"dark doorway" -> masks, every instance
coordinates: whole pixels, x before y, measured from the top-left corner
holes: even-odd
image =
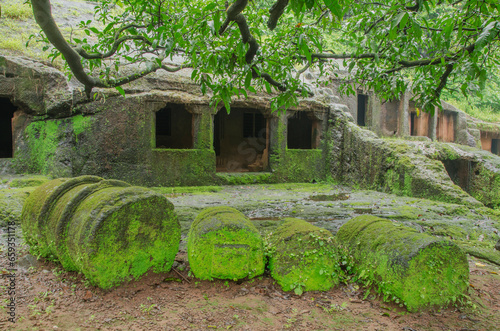
[[[216,155],[216,168],[218,172],[257,172],[266,170],[268,163],[268,128],[267,120],[259,110],[238,108],[232,108],[230,114],[223,108],[214,116],[214,148]]]
[[[469,192],[472,171],[476,167],[477,163],[472,161],[461,159],[454,160],[446,160],[442,161],[448,174],[451,179],[457,186],[461,187],[464,191]]]
[[[416,114],[417,113],[413,112],[411,113],[410,114],[410,134],[411,136],[415,136],[416,135],[415,122]]]
[[[491,146],[491,153],[498,155],[499,155],[500,150],[499,149],[500,146],[499,145],[500,139],[492,139]]]
[[[156,112],[156,122],[155,126],[156,130],[156,148],[175,149],[189,149],[193,147],[193,115],[187,111],[183,105],[173,104],[167,104],[166,107]]]
[[[357,122],[358,126],[365,126],[366,124],[366,118],[368,99],[368,95],[358,93],[357,102]]]
[[[0,158],[13,158],[13,139],[12,120],[16,107],[11,103],[9,99],[5,98],[0,98]]]
[[[313,121],[308,117],[306,113],[302,111],[297,111],[293,116],[288,119],[287,140],[287,147],[290,149],[312,149],[313,147],[312,133],[313,125]]]

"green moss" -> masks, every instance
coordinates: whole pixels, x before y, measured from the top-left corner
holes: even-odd
[[[397,219],[408,220],[414,220],[418,219],[422,212],[421,208],[404,205],[402,206],[398,206],[393,209],[396,213],[395,215],[391,215],[391,218]]]
[[[84,176],[70,179],[64,178],[56,179],[48,182],[40,186],[30,194],[23,208],[21,218],[21,224],[25,239],[31,247],[33,252],[44,257],[54,257],[53,241],[48,241],[46,235],[49,230],[47,230],[47,224],[49,221],[49,216],[58,200],[68,191],[77,186],[87,183],[95,183],[101,181],[103,178],[92,176]]]
[[[213,116],[209,113],[203,113],[199,115],[200,117],[198,136],[195,142],[194,148],[198,149],[202,149],[213,150],[213,134],[212,130],[213,126]]]
[[[94,121],[94,118],[90,116],[77,115],[77,116],[72,117],[73,133],[77,142],[78,142],[79,136],[83,133],[89,131]]]
[[[188,186],[204,185],[215,182],[215,153],[213,150],[201,149],[153,149],[151,164],[152,166],[152,172],[156,175],[149,184],[152,186]]]
[[[500,206],[500,174],[496,172],[489,169],[482,164],[477,164],[471,172],[473,174],[471,182],[471,185],[469,185],[469,193],[475,198],[481,202],[488,207],[492,208],[496,208]]]
[[[188,237],[188,256],[191,268],[196,277],[203,279],[217,278],[222,279],[241,279],[247,277],[251,278],[260,275],[264,272],[263,244],[261,236],[253,224],[241,213],[234,208],[226,207],[212,207],[204,210],[197,216],[190,229]]]
[[[29,195],[33,190],[32,186],[27,188],[13,189],[4,189],[0,190],[0,227],[7,226],[8,222],[13,222],[16,226],[20,223],[21,219],[21,215],[23,206]]]
[[[491,244],[477,241],[456,240],[455,242],[468,254],[488,261],[497,265],[500,266],[500,252],[494,249],[494,243]]]
[[[170,270],[178,250],[180,238],[180,227],[173,209],[173,205],[165,198],[150,191],[137,187],[121,188],[111,187],[96,192],[83,201],[76,210],[68,227],[68,252],[78,269],[94,284],[105,289],[119,284],[130,279],[139,277],[150,269],[156,272],[166,272]]]
[[[274,160],[272,163],[272,167],[275,172],[274,175],[278,181],[297,182],[301,182],[322,181],[325,177],[323,154],[322,150],[318,149],[286,149],[284,156],[274,156]]]
[[[132,278],[136,278],[150,269],[159,272],[164,272],[170,269],[178,249],[180,238],[180,225],[173,210],[173,206],[165,197],[143,188],[133,187],[124,182],[113,180],[103,180],[98,177],[84,176],[71,179],[59,179],[51,181],[39,187],[30,195],[23,209],[23,231],[27,241],[41,256],[58,258],[66,269],[81,271],[91,283],[106,289]]]
[[[186,193],[193,194],[200,194],[218,192],[222,190],[223,190],[223,188],[219,186],[186,186],[184,187],[156,187],[150,188],[153,190],[159,193],[164,194],[182,194]]]
[[[44,176],[40,176],[32,175],[34,176],[29,176],[21,178],[16,178],[12,180],[9,184],[9,186],[13,188],[34,187],[39,186],[49,181],[50,180],[48,177]]]
[[[271,181],[272,174],[267,172],[261,172],[257,173],[217,173],[216,175],[222,185],[238,185],[259,184],[270,183]]]
[[[299,219],[287,218],[270,236],[268,245],[269,267],[272,276],[282,287],[284,291],[295,290],[299,295],[302,291],[319,290],[328,290],[339,283],[342,272],[339,261],[339,256],[334,238],[330,232],[319,228]]]
[[[60,132],[59,127],[62,121],[58,120],[51,120],[45,121],[34,122],[28,125],[24,131],[24,138],[30,148],[26,160],[24,160],[24,171],[31,173],[48,173],[49,167],[52,162],[57,149],[58,144],[60,140]]]
[[[384,299],[392,300],[404,305],[411,311],[417,310],[423,307],[434,305],[444,305],[454,302],[465,293],[468,287],[468,264],[465,255],[458,246],[449,241],[437,239],[404,226],[397,225],[389,221],[372,216],[364,215],[355,218],[345,224],[338,230],[337,237],[338,241],[351,249],[355,262],[354,270],[360,279],[364,279],[367,284],[374,283],[379,292],[384,295]]]

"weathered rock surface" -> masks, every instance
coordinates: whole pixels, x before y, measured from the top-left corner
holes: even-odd
[[[39,62],[27,58],[6,56],[0,55],[0,97],[5,97],[10,98],[13,103],[21,108],[27,113],[34,115],[48,115],[52,117],[64,117],[72,115],[73,94],[63,73],[56,69],[45,65]]]
[[[468,286],[469,270],[466,256],[457,245],[449,241],[440,239],[418,232],[411,228],[383,219],[374,216],[364,215],[355,218],[343,225],[337,233],[337,238],[340,244],[346,245],[351,252],[354,259],[354,269],[359,278],[374,283],[380,292],[384,294],[384,298],[394,300],[398,303],[404,304],[411,312],[424,307],[435,305],[445,305],[454,301],[466,292]]]
[[[378,138],[373,132],[363,129],[350,122],[348,117],[340,110],[331,114],[332,125],[329,132],[330,156],[328,161],[333,177],[350,184],[355,184],[360,186],[408,196],[423,197],[438,200],[477,206],[482,204],[473,198],[454,183],[450,178],[442,162],[429,157],[420,150],[419,146],[434,146],[432,142],[410,141]]]

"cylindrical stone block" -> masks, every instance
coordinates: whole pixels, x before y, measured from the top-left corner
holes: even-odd
[[[355,218],[344,224],[337,233],[337,240],[351,251],[355,262],[354,269],[358,276],[374,283],[385,298],[404,304],[411,312],[423,307],[435,305],[444,305],[453,302],[466,292],[469,284],[469,270],[466,256],[457,245],[447,240],[437,238],[396,223],[370,215],[364,215]]]
[[[156,272],[165,272],[171,269],[180,241],[180,226],[171,203],[164,196],[140,187],[132,187],[124,182],[113,180],[104,180],[98,177],[85,176],[71,179],[59,179],[46,183],[32,193],[23,209],[22,227],[31,244],[36,246],[42,256],[57,258],[67,270],[80,270],[91,283],[105,289],[119,284],[124,281],[139,277],[150,269]]]
[[[191,269],[195,276],[204,280],[216,278],[221,279],[241,279],[246,277],[250,278],[263,274],[265,265],[264,260],[262,236],[246,216],[234,208],[226,207],[212,207],[204,210],[197,216],[190,228],[188,242],[188,257]]]
[[[333,235],[328,231],[315,226],[303,220],[292,218],[285,218],[283,222],[271,235],[269,241],[270,254],[269,259],[269,268],[271,275],[282,287],[284,291],[294,290],[298,295],[304,291],[321,290],[325,291],[339,284],[342,271],[340,267],[338,250]]]

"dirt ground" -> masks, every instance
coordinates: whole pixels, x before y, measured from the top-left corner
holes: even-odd
[[[83,277],[77,273],[63,271],[55,262],[39,261],[27,253],[27,248],[23,247],[18,251],[19,267],[15,279],[16,301],[16,323],[8,322],[8,289],[12,278],[6,277],[9,271],[0,269],[3,275],[0,279],[1,288],[0,329],[5,330],[220,330],[404,330],[500,330],[500,268],[470,257],[470,294],[472,305],[442,309],[433,308],[419,313],[410,313],[394,304],[384,302],[372,295],[363,300],[365,290],[354,284],[344,284],[327,292],[307,292],[300,296],[281,290],[268,275],[240,282],[226,281],[199,281],[189,276],[186,252],[180,252],[176,259],[175,269],[167,274],[150,274],[108,291],[104,291],[88,285]],[[6,254],[1,253],[0,266],[7,266]]]

